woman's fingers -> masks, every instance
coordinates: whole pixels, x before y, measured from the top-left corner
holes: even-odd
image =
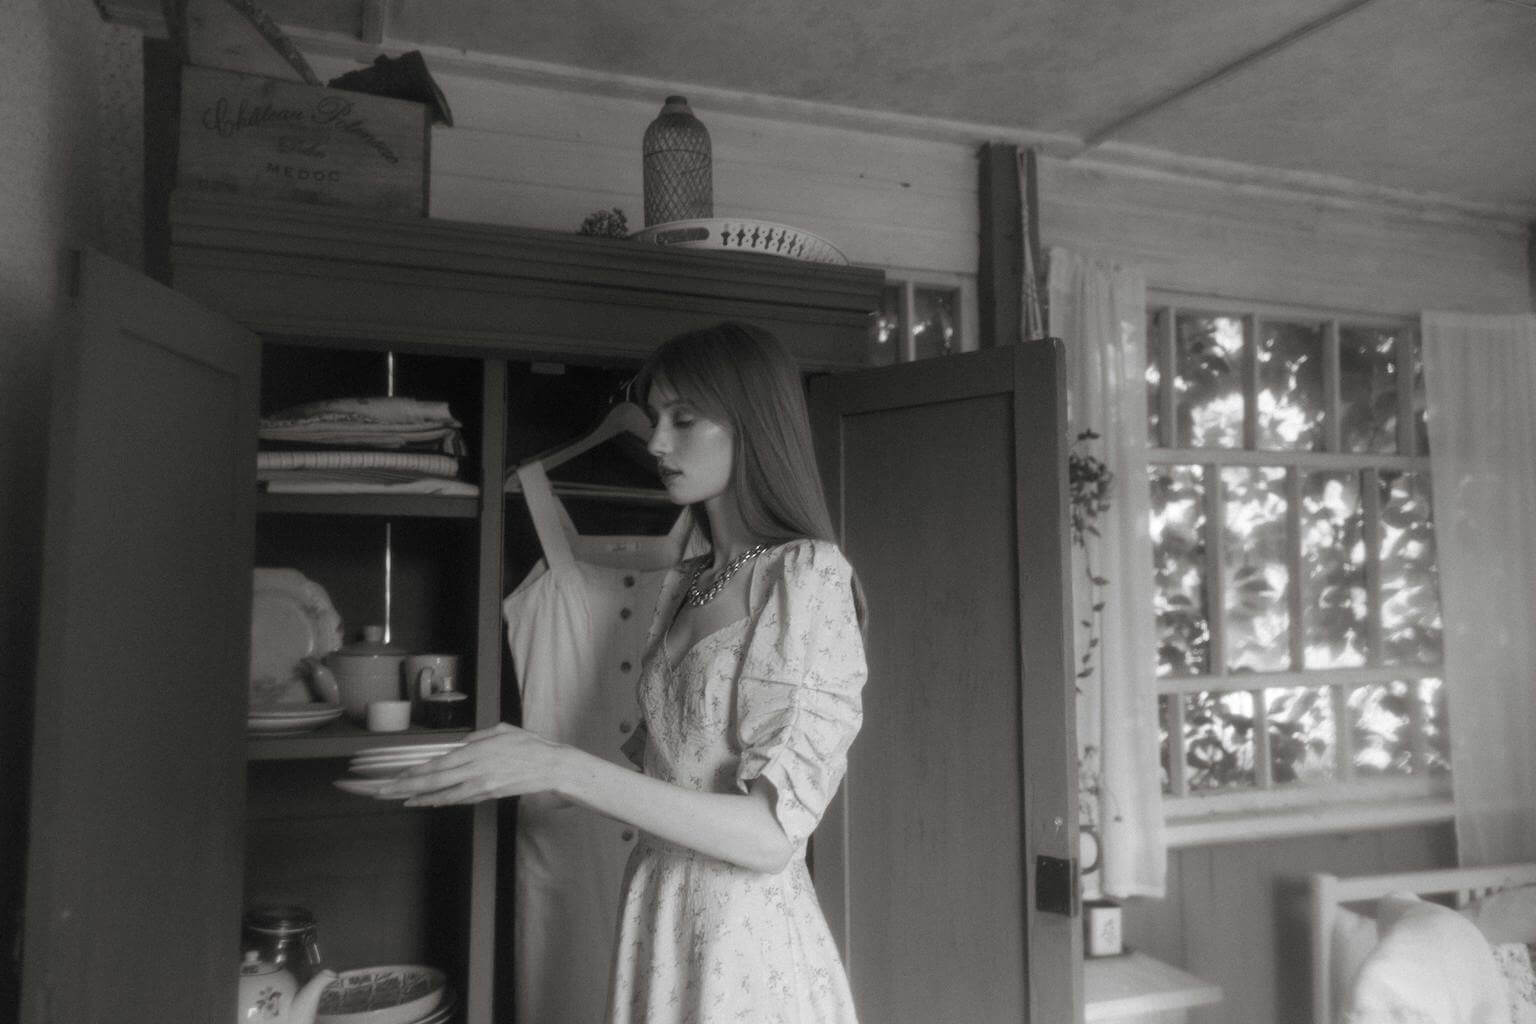
[[[459,784],[475,776],[475,772],[471,766],[446,766],[429,772],[422,772],[418,769],[408,776],[403,773],[392,778],[387,785],[380,787],[379,796],[387,798],[395,798],[442,790]]]
[[[380,789],[378,796],[385,799],[407,798],[407,806],[426,806],[516,795],[549,789],[552,778],[552,759],[560,748],[526,731],[503,724],[491,730],[485,730],[479,740],[472,740],[463,747],[401,772]]]

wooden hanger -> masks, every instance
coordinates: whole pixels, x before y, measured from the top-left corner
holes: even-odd
[[[563,443],[520,463],[517,468],[540,462],[547,471],[571,460],[607,441],[626,433],[631,434],[644,442],[649,442],[652,426],[646,413],[636,403],[625,401],[613,405],[602,419],[590,430],[571,441]],[[519,490],[515,471],[508,476],[509,490]]]

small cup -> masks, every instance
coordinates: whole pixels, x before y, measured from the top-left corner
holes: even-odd
[[[406,730],[410,725],[412,702],[403,700],[369,702],[366,711],[366,724],[369,731],[376,732],[396,732]]]

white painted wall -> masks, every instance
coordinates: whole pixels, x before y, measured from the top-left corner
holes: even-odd
[[[642,227],[640,138],[668,90],[684,91],[712,134],[716,213],[790,223],[823,235],[857,263],[883,267],[898,276],[974,283],[977,258],[976,148],[987,139],[968,137],[964,126],[912,122],[904,135],[887,119],[871,114],[866,131],[851,113],[666,83],[605,79],[569,69],[509,68],[429,54],[429,62],[454,111],[456,127],[433,129],[431,210],[434,217],[572,230],[595,209],[617,206]],[[1199,164],[1109,148],[1073,160],[1040,158],[1042,241],[1143,265],[1156,288],[1360,312],[1404,314],[1427,308],[1501,312],[1530,310],[1523,225],[1345,182],[1268,174],[1261,169]],[[355,65],[337,53],[310,57],[323,78]]]
[[[975,157],[972,147],[749,116],[711,108],[706,96],[691,103],[712,136],[715,215],[748,217],[790,224],[822,235],[856,263],[955,274],[974,274],[978,214],[975,196]],[[632,230],[643,227],[641,138],[664,98],[643,99],[570,91],[435,69],[433,74],[449,100],[456,126],[433,129],[431,211],[433,217],[574,231],[589,212],[616,206],[624,210]],[[317,73],[325,79],[353,65],[335,58],[311,57]]]
[[[1487,219],[1456,210],[1342,190],[1337,186],[1284,188],[1247,175],[1204,178],[1089,158],[1039,161],[1042,235],[1050,243],[1143,266],[1153,287],[1270,303],[1307,305],[1342,311],[1410,315],[1426,309],[1495,313],[1524,312],[1532,308],[1526,263],[1525,225]]]

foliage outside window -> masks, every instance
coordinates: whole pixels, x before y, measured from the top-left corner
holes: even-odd
[[[873,365],[886,365],[960,352],[968,347],[962,329],[963,288],[945,284],[929,284],[888,278],[882,296],[882,307],[871,336],[871,361]]]
[[[1442,642],[1421,366],[1412,324],[1204,304],[1190,308],[1157,302],[1149,311],[1147,380],[1152,539],[1158,652],[1156,678],[1164,789],[1170,815],[1427,794],[1443,790],[1449,763],[1442,667]]]

